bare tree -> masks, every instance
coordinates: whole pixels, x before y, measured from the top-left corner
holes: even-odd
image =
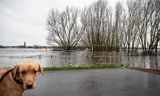
[[[160,3],[160,1],[158,0],[131,0],[133,1],[128,1],[128,15],[129,13],[128,22],[127,41],[127,45],[129,50],[131,46],[132,50],[133,49],[139,46],[140,47],[142,47],[144,53],[146,54],[151,53],[157,48],[159,40],[159,26],[160,20],[159,22],[160,14],[160,8],[158,7]]]
[[[148,26],[147,31],[148,33],[149,31],[150,37],[148,46],[148,50],[146,51],[150,52],[148,53],[153,52],[154,49],[156,53],[157,52],[157,48],[159,40],[160,40],[159,35],[160,37],[160,6],[159,8],[160,1],[158,0],[149,0],[147,4],[147,7],[149,7],[149,11],[150,15],[149,15],[150,17]]]
[[[126,41],[125,40],[126,25],[126,16],[125,9],[124,9],[122,4],[120,3],[122,2],[118,2],[116,3],[115,12],[115,17],[113,18],[114,24],[113,23],[112,37],[111,35],[112,39],[112,45],[115,49],[116,47],[116,50],[122,47],[123,45],[123,43],[124,45]]]
[[[55,43],[62,47],[66,50],[70,50],[73,47],[77,46],[78,42],[80,39],[82,35],[82,32],[79,27],[77,19],[78,19],[78,10],[74,8],[68,8],[68,7],[63,11],[61,13],[53,9],[52,10],[49,15],[47,21],[47,25],[49,33],[48,36],[47,40],[50,45],[54,45]]]
[[[133,0],[131,0],[127,2],[128,10],[128,15],[127,30],[127,34],[126,32],[127,39],[127,43],[128,51],[129,53],[131,48],[132,53],[135,49],[136,47],[137,49],[140,43],[139,43],[140,41],[140,37],[139,39],[140,31],[139,33],[140,29],[139,30],[140,26],[141,21],[142,23],[141,18],[141,9],[142,11],[141,4],[141,0],[138,1],[138,0],[137,1]]]
[[[73,47],[77,46],[77,45],[80,39],[81,43],[86,46],[92,48],[100,50],[116,50],[123,47],[128,48],[128,52],[132,52],[137,51],[138,48],[141,47],[144,53],[152,53],[153,51],[157,51],[157,47],[160,39],[160,0],[128,0],[127,3],[127,11],[124,7],[121,2],[117,2],[114,13],[108,5],[106,1],[103,0],[99,0],[82,10],[82,11],[79,18],[79,13],[77,9],[67,7],[65,11],[59,12],[55,10],[52,10],[47,20],[47,24],[49,33],[47,40],[48,40],[49,44],[53,45],[56,44],[63,47],[65,49],[70,49]]]
[[[106,31],[110,30],[108,29],[107,29],[111,20],[109,19],[111,19],[109,15],[110,15],[109,10],[107,4],[107,2],[100,0],[96,2],[87,8],[86,8],[82,11],[81,18],[82,26],[86,26],[84,31],[86,32],[84,33],[82,39],[81,37],[82,43],[83,43],[88,47],[94,47],[94,49],[101,49],[98,47],[102,46],[105,46],[107,42],[106,41],[107,33]]]
[[[158,45],[159,40],[158,38],[160,22],[159,20],[160,16],[160,11],[158,10],[160,10],[157,4],[160,4],[160,1],[158,0],[145,0],[147,1],[142,1],[140,2],[142,7],[141,14],[141,22],[139,26],[141,27],[139,27],[140,31],[140,43],[142,47],[143,51],[143,53],[148,54],[153,53],[153,50],[157,50],[156,49]]]

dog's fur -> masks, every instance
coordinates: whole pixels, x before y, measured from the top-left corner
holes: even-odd
[[[3,73],[4,74],[8,71],[6,69],[0,68],[0,79],[2,75],[3,77]]]
[[[25,61],[25,62],[17,64],[16,66],[5,73],[3,75],[0,80],[0,96],[22,96],[23,92],[27,89],[31,89],[36,87],[36,76],[38,72],[41,72],[43,76],[44,75],[43,70],[38,63],[31,61]]]

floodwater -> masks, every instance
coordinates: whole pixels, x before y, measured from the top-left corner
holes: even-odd
[[[107,63],[112,64],[125,64],[132,67],[137,67],[155,69],[160,69],[160,56],[144,56],[138,55],[128,56],[126,52],[125,51],[117,52],[93,52],[85,50],[79,51],[52,51],[48,49],[26,49],[6,48],[4,49],[0,49],[0,67],[11,67],[15,65],[18,62],[28,59],[35,60],[39,62],[42,66],[60,66],[73,65],[77,66],[78,65],[85,65],[100,64],[104,63],[103,64]]]

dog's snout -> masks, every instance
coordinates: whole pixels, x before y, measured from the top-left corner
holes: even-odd
[[[33,87],[33,85],[27,85],[27,89],[32,89]]]
[[[27,89],[32,89],[33,87],[33,82],[29,81],[26,85]]]

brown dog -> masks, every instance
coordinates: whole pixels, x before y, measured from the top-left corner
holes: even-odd
[[[31,61],[26,61],[21,63],[20,63],[15,66],[15,67],[8,71],[1,77],[0,82],[0,96],[22,96],[23,92],[27,89],[31,89],[36,87],[36,76],[38,72],[41,72],[43,76],[44,74],[43,70],[38,63]]]

